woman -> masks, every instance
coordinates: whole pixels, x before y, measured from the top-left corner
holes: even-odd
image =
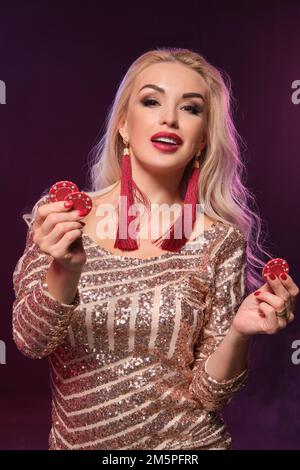
[[[254,253],[263,252],[253,227],[260,231],[260,219],[247,205],[249,194],[241,180],[243,166],[239,157],[238,139],[231,116],[229,88],[219,71],[198,54],[189,50],[165,48],[146,52],[132,64],[119,87],[107,123],[107,132],[97,147],[91,171],[93,208],[82,224],[81,215],[63,202],[49,203],[47,196],[42,196],[31,213],[25,250],[15,269],[14,282],[16,297],[13,310],[13,338],[21,352],[32,358],[49,357],[52,388],[52,427],[49,439],[49,449],[230,449],[231,437],[219,413],[246,380],[250,337],[262,333],[272,334],[292,323],[295,301],[299,291],[291,277],[268,279],[264,285],[254,268],[264,264]],[[153,209],[164,204],[168,207],[176,204],[181,217],[173,213],[172,226],[160,246],[154,242],[165,234],[161,220],[155,224],[155,236],[146,224],[157,212]],[[122,198],[120,216],[116,219],[113,212],[123,195],[127,196],[128,206],[135,202],[147,208],[148,219],[125,213]],[[190,230],[178,236],[173,223],[184,220],[184,213],[189,214]],[[141,237],[141,229],[146,227],[145,236]],[[104,218],[103,207],[109,208]],[[260,294],[252,292],[259,286]],[[120,236],[125,226],[125,236]]]

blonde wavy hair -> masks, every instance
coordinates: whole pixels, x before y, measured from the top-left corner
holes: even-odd
[[[260,272],[265,263],[259,254],[264,255],[270,260],[271,256],[263,247],[264,241],[262,237],[265,232],[262,219],[259,215],[254,195],[245,187],[244,180],[246,173],[246,168],[241,155],[241,148],[245,146],[234,125],[232,114],[234,99],[232,94],[230,77],[225,72],[210,64],[203,56],[196,52],[188,49],[163,47],[148,51],[140,56],[132,63],[119,85],[113,102],[109,109],[105,122],[105,132],[91,151],[89,157],[89,186],[87,194],[96,195],[110,190],[119,182],[121,175],[121,166],[120,159],[122,155],[124,144],[119,132],[120,123],[127,110],[129,100],[136,77],[146,68],[151,65],[163,62],[180,63],[199,73],[204,80],[207,88],[206,97],[207,102],[206,129],[207,146],[201,153],[200,166],[200,175],[198,185],[198,200],[203,206],[207,215],[213,219],[234,225],[242,232],[247,242],[246,256],[247,260],[246,279],[246,290],[251,291],[261,285],[262,281]],[[193,159],[191,159],[184,172],[181,182],[180,192],[183,194],[192,169]]]

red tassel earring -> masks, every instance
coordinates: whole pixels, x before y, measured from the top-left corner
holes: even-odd
[[[138,244],[136,238],[131,238],[129,235],[129,225],[133,222],[137,215],[129,215],[129,209],[134,203],[133,184],[129,151],[129,145],[127,139],[123,137],[124,148],[121,165],[121,180],[120,195],[121,197],[119,215],[119,219],[115,243],[113,247],[123,250],[134,250],[138,249]]]
[[[187,241],[191,235],[196,218],[198,198],[198,184],[200,172],[200,165],[199,158],[201,154],[201,149],[195,156],[192,174],[189,180],[184,200],[183,208],[180,216],[176,219],[175,223],[171,227],[169,233],[169,238],[164,239],[159,245],[163,250],[178,252]],[[174,237],[179,233],[183,234],[179,239]],[[187,228],[188,226],[189,232],[186,237]]]

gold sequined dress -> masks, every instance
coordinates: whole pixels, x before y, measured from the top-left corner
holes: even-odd
[[[217,381],[206,372],[206,362],[226,333],[245,294],[246,241],[239,229],[229,224],[217,222],[184,246],[179,253],[166,252],[159,256],[141,259],[112,254],[97,244],[83,232],[83,243],[88,257],[81,276],[75,301],[72,305],[59,303],[48,291],[45,279],[52,257],[42,252],[32,239],[32,230],[28,229],[25,249],[14,270],[13,279],[15,298],[13,306],[13,338],[19,350],[28,357],[38,359],[47,356],[49,361],[52,393],[52,426],[49,437],[49,449],[147,449],[187,450],[196,449],[227,449],[231,447],[231,436],[222,417],[218,413],[247,379],[247,370],[229,380]]]

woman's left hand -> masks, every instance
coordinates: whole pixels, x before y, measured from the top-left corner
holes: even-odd
[[[267,282],[259,288],[256,292],[260,291],[260,295],[254,295],[254,292],[247,296],[241,304],[232,322],[232,328],[241,336],[249,336],[257,334],[273,334],[283,329],[294,320],[294,312],[296,303],[299,293],[299,288],[287,273],[285,281],[280,277],[276,277],[273,281],[268,275]],[[275,312],[281,312],[286,309],[286,316],[278,316]]]

